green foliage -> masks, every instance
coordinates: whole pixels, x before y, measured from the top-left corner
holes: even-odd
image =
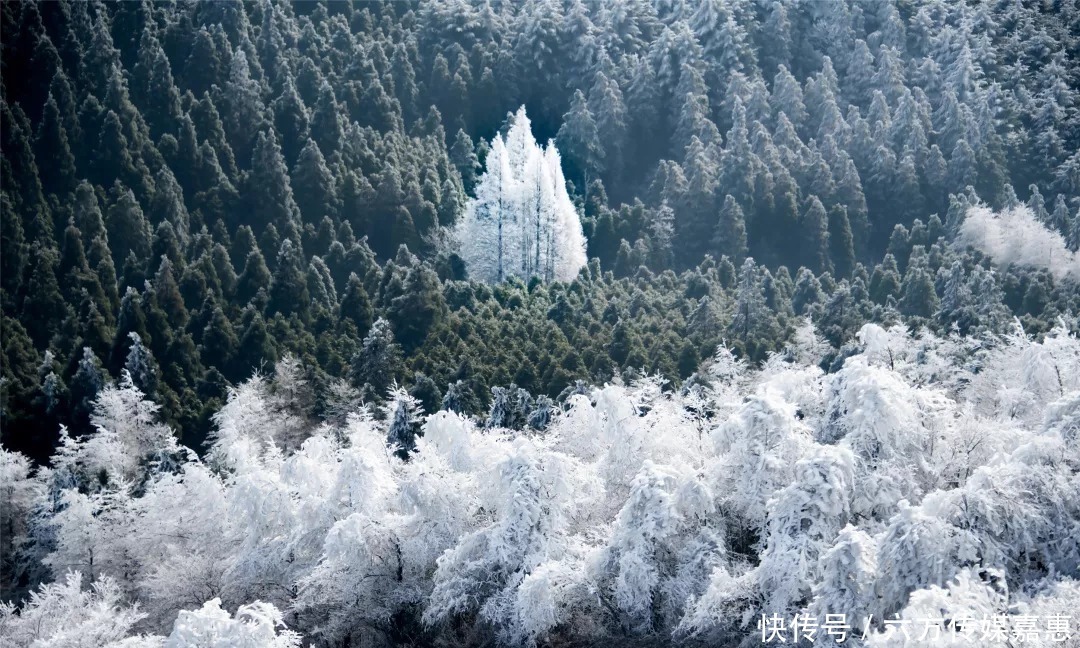
[[[599,383],[619,375],[662,372],[678,387],[722,341],[756,362],[785,347],[799,316],[810,315],[833,345],[842,346],[863,321],[901,316],[911,325],[1002,332],[1017,314],[1032,333],[1078,311],[1077,282],[1024,266],[998,271],[988,259],[950,244],[971,204],[1025,202],[1075,250],[1079,244],[1078,176],[1077,70],[1059,62],[1075,43],[1060,26],[1076,20],[1074,7],[1012,6],[991,13],[961,5],[941,15],[891,7],[825,15],[790,5],[644,3],[615,11],[604,3],[574,3],[566,18],[549,3],[494,3],[452,13],[426,0],[413,7],[390,4],[11,3],[4,5],[3,98],[0,102],[0,306],[3,316],[3,444],[45,458],[59,422],[83,431],[92,394],[137,357],[141,384],[153,386],[166,420],[190,426],[183,438],[202,439],[228,386],[292,353],[322,385],[348,377],[369,401],[381,401],[397,380],[430,411],[438,402],[472,416],[487,416],[493,387],[514,386],[555,399],[581,381]],[[588,241],[589,266],[572,283],[484,286],[465,281],[461,260],[444,242],[473,187],[488,145],[507,109],[525,103],[539,139],[555,138]],[[38,375],[42,356],[58,369]]]

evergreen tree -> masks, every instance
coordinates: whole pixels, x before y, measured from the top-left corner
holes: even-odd
[[[422,412],[420,402],[406,391],[395,384],[388,395],[387,403],[384,407],[386,419],[390,422],[387,434],[387,440],[390,445],[396,447],[395,453],[403,460],[407,460],[412,452],[416,450],[416,439],[421,433]]]
[[[853,235],[846,207],[842,205],[834,205],[830,211],[829,216],[828,238],[830,250],[830,256],[835,273],[839,277],[848,277],[855,267],[855,257]]]
[[[282,154],[274,132],[260,132],[254,148],[248,185],[251,214],[258,215],[259,222],[272,224],[286,237],[298,243],[299,234],[302,230],[300,212],[294,199],[291,185]]]
[[[336,181],[315,141],[309,139],[300,153],[292,172],[291,181],[295,191],[296,202],[305,222],[313,222],[328,216],[332,218],[336,217],[341,207],[337,192]]]
[[[876,266],[872,275],[869,287],[870,298],[875,302],[882,305],[886,304],[889,298],[899,299],[901,287],[901,278],[895,257],[887,252],[881,264]]]
[[[465,191],[472,191],[476,181],[480,165],[472,140],[464,130],[458,129],[453,145],[449,151],[450,158],[462,179]]]
[[[719,256],[727,256],[735,262],[740,263],[747,253],[747,244],[745,219],[741,208],[731,195],[727,194],[721,207],[714,237],[714,248]]]
[[[374,315],[368,295],[361,280],[356,273],[350,273],[346,287],[340,305],[340,313],[342,318],[353,323],[359,335],[363,336],[367,334],[371,327]]]
[[[159,380],[159,369],[150,351],[143,345],[138,333],[131,331],[129,335],[131,342],[124,368],[131,377],[132,384],[145,394],[148,398],[153,399],[157,392]]]
[[[204,365],[211,367],[217,367],[227,375],[242,377],[242,373],[232,371],[233,363],[241,343],[235,333],[234,327],[219,305],[215,303],[209,319],[201,333],[200,348],[201,355]]]
[[[762,289],[760,270],[753,258],[747,257],[739,269],[734,312],[729,328],[730,335],[741,342],[748,356],[755,358],[762,358],[770,340],[773,340],[778,332],[778,323],[775,315],[767,307]]]
[[[117,182],[112,189],[112,204],[108,210],[105,221],[111,253],[113,259],[125,259],[134,258],[137,263],[134,270],[139,271],[144,269],[143,263],[150,260],[152,237],[150,226],[133,192]],[[96,206],[94,204],[90,209],[91,215]]]
[[[44,110],[43,116],[37,131],[34,144],[35,158],[50,162],[39,167],[40,180],[43,191],[61,197],[66,196],[76,188],[77,176],[75,159],[69,144],[69,139],[60,110],[54,97],[50,94]]]
[[[807,241],[806,258],[809,267],[819,273],[831,271],[830,257],[829,253],[830,249],[829,220],[823,205],[817,196],[811,195],[806,202],[806,208],[802,216],[802,228]],[[842,246],[844,242],[838,242]]]
[[[903,282],[901,286],[901,297],[899,301],[901,312],[907,315],[923,318],[930,318],[937,312],[939,305],[939,299],[934,287],[933,277],[925,266],[921,263],[912,263],[905,273]]]
[[[279,313],[288,316],[295,313],[304,318],[310,309],[311,296],[308,290],[303,268],[301,254],[292,240],[287,239],[282,242],[269,289],[268,315]]]
[[[588,186],[590,179],[602,173],[605,167],[605,153],[593,114],[590,110],[584,93],[579,90],[573,96],[569,111],[564,115],[556,140],[568,157],[572,169],[571,176],[574,180],[581,179],[581,186]]]
[[[361,348],[352,361],[351,377],[355,385],[364,388],[365,392],[377,399],[385,394],[402,370],[401,348],[396,342],[389,322],[382,318],[378,318],[363,341]]]
[[[68,382],[70,386],[71,410],[70,418],[72,429],[79,433],[89,432],[90,416],[93,411],[93,403],[106,384],[106,376],[101,367],[100,361],[89,347],[83,347],[81,354],[77,359],[74,372]]]

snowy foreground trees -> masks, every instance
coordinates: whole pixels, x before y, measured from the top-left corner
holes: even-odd
[[[586,263],[585,240],[577,212],[567,193],[558,151],[553,141],[541,149],[532,135],[530,122],[523,106],[514,115],[505,139],[499,133],[494,137],[485,161],[485,170],[477,182],[475,196],[468,202],[463,216],[456,229],[456,238],[470,278],[491,283],[500,282],[512,276],[528,279],[536,276],[545,281],[571,281]]]
[[[752,369],[723,349],[681,392],[665,391],[659,377],[571,395],[541,432],[488,427],[446,410],[421,420],[394,407],[380,420],[365,408],[320,424],[289,414],[290,362],[271,379],[256,377],[235,388],[215,419],[216,433],[204,459],[176,445],[150,403],[128,377],[102,390],[92,417],[97,433],[77,440],[66,435],[50,467],[35,470],[20,455],[0,450],[0,515],[6,593],[42,583],[17,605],[0,606],[0,638],[5,645],[151,647],[336,645],[601,643],[619,641],[713,645],[760,645],[762,619],[845,615],[849,646],[927,646],[886,621],[1004,619],[1006,630],[1035,615],[1040,621],[1030,645],[1058,645],[1046,626],[1080,610],[1080,342],[1061,326],[1037,341],[1019,331],[1002,339],[947,338],[867,324],[841,366],[826,374],[818,366],[821,342],[807,322],[788,351]],[[954,624],[939,629],[938,645],[1006,645]],[[818,645],[836,644],[822,632]]]

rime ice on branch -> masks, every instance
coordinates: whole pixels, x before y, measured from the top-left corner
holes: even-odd
[[[538,277],[546,281],[571,281],[586,263],[585,240],[578,215],[566,189],[558,152],[552,140],[542,149],[532,136],[530,123],[523,105],[513,117],[511,126],[505,138],[499,133],[493,139],[483,172],[455,233],[470,278],[491,283],[500,282],[513,276],[525,279]]]

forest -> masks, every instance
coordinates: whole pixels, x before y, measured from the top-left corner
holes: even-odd
[[[1067,621],[1080,607],[1080,11],[1077,1],[740,0],[90,1],[10,1],[0,6],[0,636],[16,647],[762,645],[766,620],[845,614],[851,646],[1079,645],[1058,626],[1009,634],[1026,619]],[[898,631],[902,620],[947,619],[933,640]],[[1001,635],[973,634],[956,620],[1005,619]],[[802,646],[842,643],[826,632],[787,639]]]

